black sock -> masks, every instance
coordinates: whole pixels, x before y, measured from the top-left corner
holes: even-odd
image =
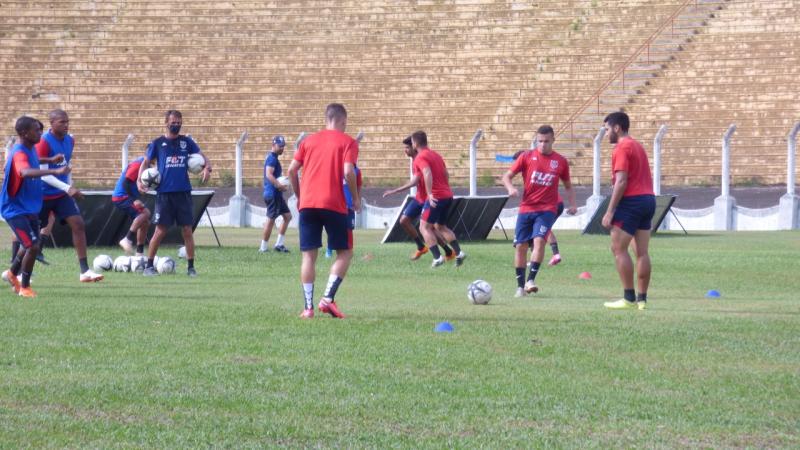
[[[647,300],[647,293],[642,293],[641,291],[638,295],[637,293],[637,302],[646,302]]]
[[[414,240],[417,246],[418,250],[422,250],[425,246],[425,245],[422,239],[418,236],[414,239]]]
[[[148,258],[146,267],[149,268],[150,268],[154,267],[154,259],[152,258]]]
[[[81,273],[84,273],[89,270],[88,262],[86,257],[79,259],[79,262]]]
[[[517,267],[516,269],[515,267],[517,286],[518,284],[518,288],[522,288],[524,287],[525,277],[525,268],[523,267],[521,268]]]
[[[136,251],[138,254],[142,254],[144,251],[144,244],[138,244],[136,248]]]
[[[20,273],[22,262],[23,257],[25,253],[18,253],[12,261],[11,265],[9,269],[12,274],[20,274]]]
[[[187,260],[188,262],[188,267],[189,269],[194,268],[194,258],[192,258]]]
[[[556,242],[551,244],[550,245],[552,252],[554,255],[559,254],[559,252],[558,243]]]
[[[20,246],[21,246],[20,242],[15,240],[12,243],[11,259],[10,260],[12,263],[19,252]]]
[[[531,265],[530,272],[528,278],[529,281],[534,281],[536,276],[538,273],[540,266],[541,263],[536,262],[532,262]]]
[[[453,254],[453,250],[446,244],[442,244],[441,246],[444,251],[446,256],[448,257]]]
[[[330,301],[334,301],[336,293],[339,287],[343,280],[343,279],[337,276],[333,281],[329,281],[327,285],[325,290],[324,297],[332,300]]]
[[[438,259],[442,256],[441,255],[440,251],[437,245],[435,245],[429,248],[434,258],[434,259]]]
[[[457,255],[461,253],[461,249],[459,244],[457,240],[454,240],[450,242],[450,244]]]
[[[22,275],[21,286],[25,288],[31,287],[30,286],[30,282],[31,274],[23,271],[21,274]]]
[[[129,230],[126,236],[127,239],[132,242],[136,242],[136,232],[132,230]]]
[[[624,289],[624,299],[627,301],[631,302],[635,302],[636,297],[634,289]]]

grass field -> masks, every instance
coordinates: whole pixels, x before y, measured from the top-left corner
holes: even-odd
[[[566,447],[795,447],[800,447],[800,232],[665,234],[652,242],[654,271],[648,311],[606,311],[601,303],[621,296],[606,238],[561,232],[562,265],[544,268],[537,280],[543,290],[535,297],[513,299],[512,247],[501,237],[480,244],[463,244],[470,256],[464,267],[429,268],[430,257],[415,263],[407,260],[411,244],[379,245],[377,232],[358,232],[355,262],[337,297],[348,319],[300,321],[299,255],[257,254],[258,230],[220,230],[224,248],[215,248],[208,230],[198,230],[198,279],[188,279],[182,260],[177,275],[147,279],[137,274],[110,273],[102,284],[80,285],[73,250],[47,250],[52,266],[37,268],[33,284],[41,296],[31,302],[0,292],[0,448],[41,447],[104,448],[248,447],[497,448]],[[492,283],[496,293],[489,306],[472,306],[465,297],[467,283],[480,277]],[[329,261],[320,259],[317,293],[323,289]],[[433,333],[435,324],[447,320],[456,328],[453,333]],[[722,292],[720,300],[703,298],[709,288]],[[90,253],[119,255],[118,249],[92,249]],[[591,281],[577,279],[583,270],[594,274]]]

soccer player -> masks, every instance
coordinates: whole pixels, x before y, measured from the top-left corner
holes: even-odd
[[[151,213],[140,199],[140,193],[138,186],[137,179],[144,157],[139,157],[129,163],[122,173],[115,186],[112,196],[112,202],[115,207],[130,217],[132,221],[128,233],[118,243],[128,255],[135,251],[135,256],[139,257],[143,256],[147,234],[150,224]]]
[[[655,198],[651,173],[647,156],[643,147],[640,143],[628,135],[630,123],[629,117],[623,112],[613,112],[605,118],[605,126],[611,144],[616,144],[612,154],[612,181],[613,189],[608,208],[602,219],[602,225],[610,230],[612,251],[623,288],[623,299],[611,302],[605,302],[604,306],[611,309],[637,308],[641,310],[645,310],[651,271],[651,264],[648,251],[650,236],[651,222],[655,212]],[[635,293],[633,279],[633,263],[627,249],[633,239],[636,256],[636,269],[639,294]]]
[[[319,302],[319,311],[337,318],[344,318],[335,301],[335,296],[348,270],[352,257],[353,240],[352,231],[348,225],[348,208],[342,186],[345,179],[351,196],[354,212],[360,212],[361,202],[355,169],[358,157],[358,142],[345,133],[347,122],[347,112],[343,104],[334,103],[327,105],[325,114],[326,128],[306,138],[300,145],[289,168],[289,176],[298,201],[300,249],[302,253],[301,278],[304,300],[304,309],[300,317],[307,319],[313,318],[315,267],[319,249],[322,245],[322,229],[327,230],[328,246],[336,251],[336,257],[331,267],[328,282],[323,296]],[[299,172],[302,168],[302,176],[299,180]]]
[[[424,131],[417,131],[412,134],[412,145],[414,149],[418,153],[413,162],[413,170],[415,175],[420,181],[420,186],[426,195],[420,222],[420,228],[426,243],[434,259],[431,267],[441,266],[445,261],[438,248],[437,236],[441,236],[452,248],[456,255],[455,260],[456,266],[461,266],[467,256],[461,249],[455,235],[446,224],[448,211],[453,199],[453,194],[449,185],[449,175],[443,158],[437,153],[428,147],[427,136]]]
[[[565,158],[553,150],[553,144],[555,139],[553,127],[544,124],[537,131],[538,147],[521,154],[501,179],[510,197],[519,196],[519,191],[512,184],[511,179],[520,172],[523,176],[524,190],[518,213],[515,234],[515,271],[517,283],[516,297],[522,297],[530,293],[539,292],[535,280],[544,257],[544,247],[547,236],[555,222],[559,199],[558,188],[559,179],[563,183],[570,207],[567,212],[574,215],[577,210],[575,203],[575,193],[570,182],[569,164]],[[533,245],[530,260],[530,271],[526,283],[525,278],[526,256],[532,239]]]
[[[388,190],[383,193],[384,198],[388,196],[408,189],[416,185],[417,188],[415,197],[411,199],[400,217],[399,222],[407,234],[417,244],[417,251],[409,258],[412,260],[417,260],[429,251],[423,240],[420,236],[414,224],[414,220],[418,219],[421,215],[425,200],[427,195],[420,181],[420,177],[412,175],[409,182],[397,188]],[[404,145],[404,153],[413,160],[417,156],[417,151],[413,148],[411,136],[408,136],[402,141]],[[437,232],[437,242],[442,247],[445,252],[445,259],[449,261],[455,258],[455,254],[440,235]]]
[[[9,283],[17,294],[24,297],[34,298],[37,294],[30,288],[30,279],[39,249],[39,236],[40,226],[38,215],[43,203],[43,194],[41,177],[51,175],[61,176],[70,173],[69,165],[60,165],[58,169],[40,169],[40,163],[60,164],[64,159],[64,155],[60,154],[40,160],[34,146],[41,140],[42,131],[34,118],[23,116],[16,121],[15,129],[20,139],[10,151],[5,165],[4,178],[0,195],[0,211],[22,247],[13,260],[9,269],[2,273],[2,278]],[[16,277],[21,274],[21,281]]]
[[[290,253],[284,244],[285,234],[292,217],[290,210],[282,194],[289,188],[278,182],[282,174],[282,167],[278,157],[284,153],[286,143],[284,136],[278,135],[272,139],[272,147],[264,162],[263,196],[267,209],[267,218],[265,223],[259,252],[269,252],[268,242],[276,219],[280,216],[284,219],[279,229],[274,251],[284,253]]]
[[[180,227],[186,250],[188,264],[187,275],[195,278],[197,274],[194,264],[194,243],[192,230],[193,218],[192,212],[191,183],[189,179],[187,162],[189,155],[200,154],[205,161],[201,179],[203,183],[207,181],[212,170],[210,162],[192,138],[179,134],[182,126],[182,112],[175,110],[170,110],[165,113],[165,122],[166,133],[149,144],[146,154],[137,174],[137,184],[140,191],[145,192],[146,188],[141,181],[142,172],[150,166],[151,162],[155,162],[161,178],[157,191],[154,219],[156,229],[149,243],[146,267],[143,272],[144,277],[159,275],[154,266],[154,259],[160,245],[170,226],[176,224]]]
[[[70,184],[70,178],[68,174],[61,175],[47,175],[42,177],[43,187],[43,203],[39,216],[41,223],[46,225],[52,212],[56,218],[65,222],[70,227],[72,234],[72,240],[78,257],[80,269],[79,282],[94,282],[101,281],[105,276],[96,273],[89,268],[86,247],[85,224],[75,200],[83,198],[82,192]],[[70,123],[68,114],[59,108],[49,112],[50,129],[42,137],[37,146],[37,151],[40,161],[59,155],[63,155],[63,160],[59,165],[69,165],[73,156],[74,146],[74,139],[68,132]],[[49,169],[48,163],[42,162],[41,169]]]

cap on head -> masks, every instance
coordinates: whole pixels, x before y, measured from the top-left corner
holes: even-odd
[[[285,139],[282,135],[278,135],[273,138],[272,143],[274,145],[276,145],[280,147],[284,147],[286,144]]]

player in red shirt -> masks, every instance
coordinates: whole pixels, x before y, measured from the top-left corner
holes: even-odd
[[[655,211],[655,198],[651,173],[646,152],[640,143],[628,135],[630,120],[625,112],[616,112],[608,115],[604,120],[610,143],[616,144],[612,154],[612,181],[613,189],[608,208],[602,220],[602,225],[610,230],[611,238],[611,247],[624,291],[624,297],[620,300],[603,303],[607,308],[614,309],[636,308],[645,310],[651,271],[651,264],[648,251],[652,222]],[[627,249],[633,239],[636,256],[636,266],[639,294],[635,293],[633,279],[633,263]]]
[[[347,272],[352,258],[353,238],[349,225],[347,202],[341,185],[345,179],[351,195],[354,212],[361,212],[361,201],[357,186],[356,166],[358,157],[358,142],[345,133],[347,122],[347,113],[344,105],[333,103],[326,107],[326,128],[306,138],[300,145],[289,168],[289,174],[294,192],[298,200],[300,248],[302,252],[301,278],[305,306],[300,318],[313,318],[313,303],[316,259],[322,243],[322,228],[326,230],[329,247],[337,252],[336,258],[331,267],[328,283],[324,294],[319,303],[319,311],[337,318],[346,317],[339,310],[334,297]],[[302,181],[298,176],[302,168]]]
[[[426,196],[425,190],[420,178],[413,174],[407,183],[397,188],[388,190],[383,193],[384,198],[395,193],[403,191],[412,187],[417,186],[416,195],[411,199],[400,217],[399,222],[408,235],[417,244],[417,251],[409,258],[412,260],[417,260],[422,256],[429,251],[423,240],[419,235],[415,226],[414,221],[421,216]],[[413,148],[411,135],[402,140],[404,147],[404,154],[413,160],[417,155],[417,151]],[[440,235],[437,234],[437,242],[443,249],[445,253],[445,259],[449,261],[455,258],[455,254]]]
[[[418,153],[413,163],[413,171],[419,182],[418,193],[421,189],[425,194],[425,200],[420,221],[420,229],[423,235],[425,242],[434,258],[432,268],[444,264],[445,259],[441,254],[438,247],[437,236],[441,236],[452,248],[456,255],[455,262],[457,266],[461,266],[467,256],[461,249],[455,235],[446,224],[450,205],[453,200],[453,194],[449,184],[449,176],[444,160],[439,154],[428,147],[427,136],[424,131],[417,131],[412,134],[412,147]]]
[[[523,174],[524,189],[517,219],[515,234],[515,270],[517,282],[516,298],[531,293],[539,292],[535,280],[544,257],[544,249],[547,237],[555,221],[559,203],[558,182],[562,180],[569,205],[568,214],[574,214],[577,210],[575,203],[575,194],[570,181],[569,165],[566,159],[552,149],[555,138],[553,128],[548,125],[543,125],[537,131],[538,148],[527,151],[518,157],[511,167],[502,177],[502,181],[511,197],[519,196],[519,192],[510,181],[518,172]],[[532,240],[533,246],[530,259],[531,267],[526,283],[525,278],[526,256]]]

